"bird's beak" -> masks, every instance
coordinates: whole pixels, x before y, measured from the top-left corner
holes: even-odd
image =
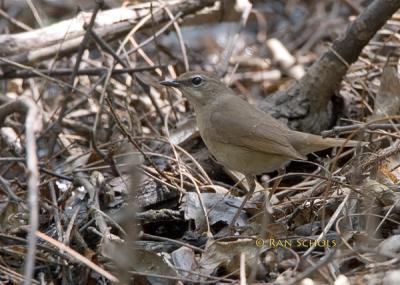
[[[172,87],[180,87],[181,85],[178,81],[174,80],[168,80],[166,81],[161,81],[160,84],[165,86]]]

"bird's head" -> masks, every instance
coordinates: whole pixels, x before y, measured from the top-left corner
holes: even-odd
[[[209,73],[196,71],[190,71],[182,74],[174,80],[163,81],[159,83],[165,86],[177,88],[189,101],[194,107],[207,105],[211,103],[219,97],[226,95],[231,94],[232,91],[213,75]]]

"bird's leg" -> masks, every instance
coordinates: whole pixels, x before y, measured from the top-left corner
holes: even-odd
[[[271,216],[273,213],[273,211],[271,201],[272,197],[276,191],[282,180],[284,175],[286,172],[285,168],[280,168],[276,171],[278,171],[278,178],[275,180],[273,185],[271,191],[269,191],[268,195],[265,200],[265,216],[266,220],[271,220]]]
[[[249,190],[247,194],[245,196],[238,210],[230,223],[229,228],[233,228],[243,209],[246,203],[252,195],[253,194],[256,187],[255,177],[251,175],[246,175],[246,180],[249,186]]]
[[[279,168],[278,171],[278,178],[275,180],[273,185],[271,191],[268,191],[268,186],[270,185],[265,185],[265,199],[263,203],[263,218],[261,224],[261,229],[260,236],[262,237],[266,237],[268,232],[268,225],[274,223],[273,213],[273,209],[271,201],[272,197],[282,180],[285,173],[285,168]]]
[[[284,167],[277,169],[278,173],[278,177],[275,181],[271,190],[269,193],[268,197],[268,201],[270,201],[275,192],[282,181],[284,174],[285,176],[286,170]]]

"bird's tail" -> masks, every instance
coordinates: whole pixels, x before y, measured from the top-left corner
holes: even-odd
[[[318,151],[333,147],[342,147],[340,146],[349,147],[354,147],[360,145],[365,145],[366,143],[361,141],[349,140],[344,139],[340,138],[323,138],[320,136],[306,133],[298,132],[293,132],[288,136],[291,143],[298,152],[305,155],[309,153]]]

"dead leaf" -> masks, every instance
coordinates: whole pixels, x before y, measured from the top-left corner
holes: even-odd
[[[210,225],[216,224],[218,222],[222,221],[229,224],[235,215],[243,200],[243,198],[226,195],[218,193],[202,193],[201,196],[205,207],[207,211]],[[186,200],[184,204],[185,219],[188,220],[193,219],[195,223],[197,229],[203,228],[205,225],[205,217],[204,213],[200,204],[199,198],[197,193],[193,192],[188,192],[186,195]],[[238,226],[244,226],[247,220],[246,216],[243,211],[237,220]]]
[[[251,239],[240,239],[242,240],[230,241],[223,241],[213,242],[207,247],[200,260],[199,264],[199,268],[202,273],[209,275],[213,273],[218,267],[222,266],[230,272],[240,267],[239,262],[240,254],[245,252],[247,264],[251,264],[258,253],[259,248],[256,245],[255,240]]]

